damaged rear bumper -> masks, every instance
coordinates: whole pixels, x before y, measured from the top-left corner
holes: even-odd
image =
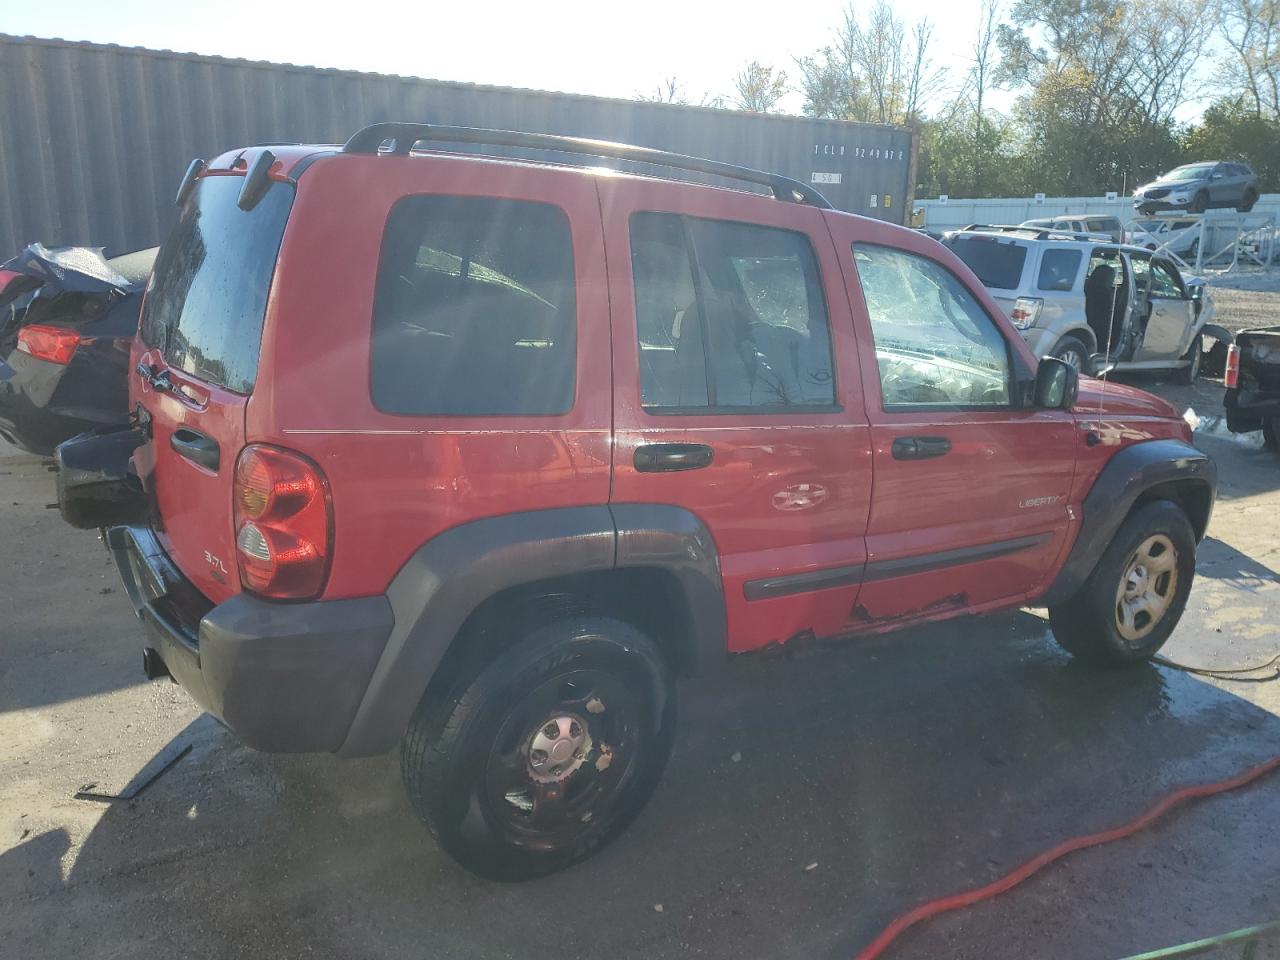
[[[155,534],[148,527],[122,526],[110,529],[106,538],[131,602],[147,634],[147,673],[162,676],[167,671],[203,709],[214,715],[251,747],[272,752],[332,752],[341,747],[393,625],[392,608],[384,596],[293,604],[273,602],[242,593],[215,607],[192,585],[167,556]]]

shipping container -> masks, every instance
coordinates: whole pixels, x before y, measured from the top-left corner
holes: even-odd
[[[915,148],[912,131],[898,127],[623,100],[221,58],[135,48],[0,34],[0,261],[29,243],[102,245],[112,254],[159,243],[174,218],[173,195],[183,172],[193,157],[209,158],[233,147],[264,143],[341,143],[367,123],[392,120],[512,129],[623,141],[772,171],[814,185],[837,208],[904,223],[910,210]],[[608,160],[608,165],[644,172],[676,173]]]

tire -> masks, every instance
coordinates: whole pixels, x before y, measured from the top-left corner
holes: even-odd
[[[1064,360],[1073,366],[1082,374],[1088,374],[1090,367],[1090,355],[1087,345],[1077,337],[1070,335],[1065,335],[1057,343],[1051,353],[1053,357]]]
[[[1264,445],[1267,449],[1280,452],[1280,417],[1263,418],[1262,427],[1262,433]]]
[[[1189,385],[1195,384],[1199,377],[1203,354],[1203,335],[1197,334],[1187,352],[1181,359],[1189,361],[1189,366],[1178,368],[1174,379],[1178,383]]]
[[[1250,212],[1256,203],[1258,198],[1256,191],[1251,188],[1245,192],[1240,204],[1237,207],[1238,212]]]
[[[1208,209],[1209,203],[1209,197],[1207,191],[1202,190],[1197,193],[1188,209],[1191,213],[1202,214]]]
[[[1148,660],[1163,646],[1182,615],[1194,577],[1196,541],[1191,524],[1183,510],[1174,502],[1159,500],[1135,508],[1124,521],[1080,590],[1066,602],[1049,608],[1051,627],[1059,645],[1079,659],[1100,665],[1119,666]],[[1153,577],[1146,570],[1136,571],[1132,581],[1159,598],[1159,613],[1155,617],[1147,610],[1134,611],[1146,593],[1135,593],[1125,601],[1132,567],[1143,567],[1139,550],[1151,551],[1154,562],[1173,549],[1173,564]],[[1122,602],[1128,611],[1128,635],[1121,630]]]
[[[472,873],[497,881],[518,881],[552,873],[588,857],[618,835],[641,810],[655,788],[671,750],[675,724],[675,692],[668,666],[655,644],[630,624],[610,618],[586,616],[538,627],[460,685],[452,696],[422,702],[411,719],[401,750],[401,772],[411,804],[447,853]]]

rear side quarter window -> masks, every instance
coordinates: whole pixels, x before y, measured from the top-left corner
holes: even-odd
[[[1079,249],[1050,249],[1045,250],[1042,257],[1038,277],[1037,288],[1042,291],[1051,291],[1063,292],[1073,290],[1083,256]]]
[[[551,204],[475,197],[417,196],[401,199],[391,211],[384,235],[376,289],[371,357],[371,394],[375,406],[386,413],[422,416],[543,416],[564,414],[573,407],[576,371],[576,295],[570,228],[566,213]]]

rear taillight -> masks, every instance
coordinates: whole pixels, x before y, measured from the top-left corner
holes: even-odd
[[[1020,329],[1025,329],[1034,325],[1040,314],[1043,303],[1043,299],[1019,297],[1016,301],[1013,309],[1010,314],[1010,318],[1014,326]]]
[[[80,334],[74,330],[44,325],[33,324],[19,328],[17,349],[35,358],[62,365],[69,363],[80,342]]]
[[[271,446],[255,444],[246,447],[238,458],[233,489],[233,505],[237,562],[243,587],[259,595],[280,599],[307,599],[321,594],[327,575],[332,531],[332,509],[327,484],[318,467],[301,455]]]
[[[1228,388],[1234,388],[1238,387],[1240,356],[1240,352],[1238,344],[1229,344],[1224,369],[1224,386]]]

